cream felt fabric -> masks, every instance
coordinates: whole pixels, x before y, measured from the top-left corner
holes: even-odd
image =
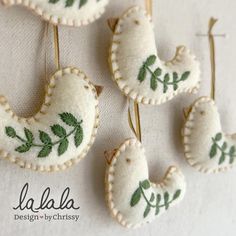
[[[149,182],[148,168],[143,146],[135,139],[128,139],[118,149],[114,155],[111,162],[107,167],[106,174],[106,196],[109,208],[112,214],[121,225],[130,228],[135,228],[141,226],[146,223],[150,222],[163,213],[168,209],[168,206],[172,206],[181,201],[185,194],[185,190],[186,186],[183,174],[175,167],[170,167],[162,181],[157,184]],[[172,200],[175,194],[175,199],[168,204],[167,208],[165,208],[165,200],[168,201]],[[155,206],[156,204],[160,205],[157,214]],[[140,184],[142,184],[144,188],[137,190]],[[149,210],[147,200],[149,200],[149,204],[153,205]],[[157,195],[160,196],[159,203],[157,203]]]
[[[74,68],[66,68],[55,73],[55,75],[51,78],[47,89],[44,103],[41,108],[41,109],[34,117],[28,118],[20,118],[15,115],[11,109],[5,98],[1,95],[0,117],[1,121],[0,126],[0,151],[1,157],[9,160],[23,167],[41,171],[53,171],[62,170],[76,163],[85,156],[94,141],[97,132],[98,120],[98,105],[97,94],[95,89],[85,74]],[[70,113],[80,122],[82,120],[81,126],[83,131],[83,139],[79,146],[76,148],[74,139],[76,134],[72,132],[67,138],[68,142],[68,148],[62,155],[58,155],[59,142],[53,146],[51,151],[48,156],[39,158],[38,156],[42,147],[33,147],[25,152],[16,151],[16,148],[25,143],[16,138],[12,138],[7,135],[6,127],[10,127],[14,128],[17,135],[25,139],[26,139],[24,130],[25,128],[31,131],[34,138],[33,142],[36,143],[42,144],[42,141],[39,135],[39,131],[44,131],[50,136],[53,142],[61,139],[53,132],[51,127],[56,124],[58,124],[64,128],[67,134],[73,130],[73,126],[64,123],[60,118],[59,114]],[[11,132],[11,136],[15,136]]]
[[[109,58],[114,79],[120,89],[126,96],[140,103],[156,105],[164,103],[180,93],[186,92],[193,93],[199,89],[200,75],[199,63],[196,61],[195,56],[190,53],[190,51],[183,46],[177,48],[176,54],[173,60],[168,62],[161,61],[158,57],[153,26],[150,18],[144,10],[136,6],[127,11],[119,20],[116,26],[113,37]],[[155,62],[150,63],[149,68],[147,68],[142,72],[141,81],[138,78],[140,74],[140,70],[149,57],[155,55]],[[157,75],[155,77],[162,81],[155,80],[151,82],[152,75],[158,67],[160,69],[156,71]],[[178,82],[182,75],[186,76],[186,78]],[[179,78],[174,78],[176,74]],[[173,81],[177,81],[175,86]],[[169,75],[165,77],[168,73]],[[166,83],[164,84],[164,79]]]
[[[185,156],[190,165],[197,169],[199,171],[206,173],[214,173],[227,170],[235,165],[236,149],[236,135],[227,135],[223,133],[220,120],[220,116],[218,112],[217,107],[215,103],[211,98],[205,97],[200,97],[194,104],[188,117],[183,130],[183,136],[184,148]]]
[[[105,9],[105,6],[108,4],[109,0],[87,0],[80,8],[81,0],[75,0],[73,4],[69,6],[66,6],[66,0],[59,0],[54,3],[50,3],[49,0],[2,0],[3,3],[7,5],[22,5],[29,8],[39,15],[42,16],[44,20],[48,21],[53,24],[59,24],[73,26],[77,26],[86,25],[94,21],[102,15]]]

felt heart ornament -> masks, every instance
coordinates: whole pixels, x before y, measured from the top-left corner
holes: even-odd
[[[149,179],[148,168],[144,150],[140,142],[135,139],[128,139],[116,150],[106,170],[105,184],[106,188],[106,199],[112,215],[121,225],[130,228],[136,228],[152,221],[173,206],[182,200],[185,194],[185,190],[186,186],[183,174],[175,167],[170,167],[161,183],[152,183]]]
[[[17,116],[11,109],[4,96],[0,96],[0,117],[1,121],[0,126],[0,156],[5,159],[17,164],[21,167],[39,171],[57,171],[66,169],[79,161],[86,155],[94,141],[97,131],[99,121],[98,112],[98,102],[97,93],[94,87],[86,75],[76,68],[66,68],[56,72],[50,79],[49,85],[47,85],[45,98],[42,106],[40,110],[35,116],[28,118],[22,118]]]
[[[119,88],[125,95],[139,103],[157,105],[164,103],[170,100],[180,93],[194,93],[198,90],[200,82],[200,71],[199,64],[189,50],[183,46],[178,47],[175,56],[171,61],[165,62],[161,61],[158,56],[153,25],[150,18],[144,10],[136,6],[127,11],[116,23],[109,55],[109,60],[114,81],[116,82]]]
[[[221,171],[225,171],[234,166],[236,162],[236,135],[228,135],[223,132],[220,120],[220,116],[217,107],[215,103],[211,98],[207,97],[201,97],[195,102],[191,108],[190,112],[185,123],[183,130],[183,139],[185,156],[189,164],[199,171],[206,173],[216,173]]]
[[[5,4],[9,6],[14,5],[21,5],[33,10],[36,14],[40,16],[45,20],[53,24],[57,25],[61,24],[62,25],[76,26],[77,27],[82,25],[86,25],[94,21],[100,17],[103,13],[107,4],[108,4],[109,0],[0,0]]]

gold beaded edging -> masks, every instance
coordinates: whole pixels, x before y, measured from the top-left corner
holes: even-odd
[[[10,107],[5,97],[1,96],[0,99],[0,104],[4,107],[6,112],[7,112],[11,115],[13,119],[20,123],[24,123],[31,124],[40,121],[41,117],[47,114],[47,110],[51,103],[50,103],[54,88],[56,87],[56,80],[63,76],[67,74],[73,74],[79,76],[83,75],[83,78],[78,77],[87,82],[90,88],[94,95],[96,101],[96,105],[95,109],[96,113],[94,121],[93,129],[90,140],[86,147],[83,150],[80,155],[67,161],[63,164],[59,165],[53,165],[47,166],[34,164],[25,160],[22,160],[22,158],[13,156],[9,153],[4,150],[0,150],[0,157],[18,165],[22,168],[30,169],[35,171],[46,172],[52,172],[64,170],[76,164],[85,157],[95,140],[98,128],[99,122],[99,117],[98,98],[97,93],[95,88],[89,79],[85,74],[85,73],[76,68],[68,67],[63,69],[56,72],[50,79],[49,83],[46,88],[46,92],[44,102],[40,110],[36,115],[29,118],[24,118],[18,117]]]

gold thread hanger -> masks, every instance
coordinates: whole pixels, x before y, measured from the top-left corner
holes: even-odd
[[[60,51],[59,34],[59,30],[57,25],[53,25],[53,29],[54,45],[54,55],[55,59],[56,70],[60,70],[61,68],[60,55]],[[103,90],[103,86],[95,85],[94,86],[97,92],[98,97],[100,96]],[[45,76],[47,79],[47,51],[45,47]],[[46,38],[48,38],[48,22],[46,25]]]
[[[136,102],[133,103],[133,111],[135,119],[135,126],[132,119],[131,108],[131,104],[132,106],[130,99],[128,99],[128,119],[129,125],[132,131],[135,135],[137,139],[141,142],[142,142],[142,137],[141,124],[140,111],[139,104]],[[152,0],[144,0],[147,13],[151,16],[152,16],[153,8],[153,4]],[[107,21],[110,29],[114,32],[119,19],[117,18],[111,18]]]
[[[134,112],[135,122],[136,126],[134,126],[134,124],[132,120],[131,111],[131,103],[129,99],[128,117],[129,125],[131,129],[139,141],[142,142],[142,137],[141,124],[140,111],[139,104],[136,102],[134,102],[133,109],[134,107]],[[153,8],[153,4],[152,0],[145,0],[145,7],[148,14],[152,17]]]
[[[216,63],[215,58],[216,54],[215,49],[215,37],[226,37],[226,34],[213,34],[212,32],[214,27],[218,20],[218,19],[212,17],[209,19],[208,28],[208,33],[206,34],[198,34],[195,36],[202,37],[208,37],[210,52],[211,71],[211,87],[210,96],[214,101],[215,99],[216,95]],[[191,110],[191,106],[190,108],[185,108],[184,111],[184,117],[187,118]]]
[[[55,26],[53,26],[54,38],[54,45],[55,59],[55,63],[58,71],[59,70],[61,69],[60,60],[60,50],[59,39],[59,35],[58,26],[53,25]]]
[[[135,135],[137,139],[141,142],[142,142],[142,138],[141,125],[140,110],[139,105],[136,101],[132,104],[130,99],[128,99],[128,119],[129,125],[132,131]],[[116,31],[115,30],[115,28],[119,20],[119,18],[111,18],[107,20],[108,25],[112,32]],[[152,15],[152,0],[144,0],[145,2],[145,7],[147,12],[151,17]],[[117,150],[112,150],[114,151],[108,152],[107,151],[104,153],[107,164],[110,164],[112,157],[116,151]],[[135,126],[132,119],[131,108],[132,108],[134,114],[135,120]]]

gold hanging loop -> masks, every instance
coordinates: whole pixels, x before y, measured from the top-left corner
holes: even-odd
[[[216,71],[215,54],[215,46],[214,35],[212,33],[213,28],[216,23],[218,20],[219,19],[211,18],[210,17],[209,24],[208,37],[209,41],[210,51],[211,69],[211,97],[214,101],[215,100],[215,96],[216,82]]]
[[[140,110],[139,105],[137,102],[134,102],[134,108],[135,124],[136,122],[135,128],[132,120],[131,111],[130,107],[131,107],[130,101],[129,100],[128,117],[129,125],[131,129],[137,138],[141,143],[142,139],[141,124],[140,114]],[[152,0],[145,0],[145,5],[147,13],[151,16],[152,16],[153,8],[153,4]]]
[[[153,10],[153,4],[152,0],[145,0],[145,4],[147,13],[151,16],[152,16]]]
[[[44,73],[45,79],[48,83],[48,39],[49,23],[47,22],[45,23],[44,36]]]
[[[60,60],[60,52],[59,41],[59,37],[58,26],[55,26],[54,24],[53,28],[54,36],[54,44],[55,58],[55,62],[57,70],[60,70],[61,69]]]
[[[216,86],[216,70],[215,51],[215,37],[222,37],[224,38],[228,35],[224,34],[213,34],[213,29],[218,20],[218,19],[211,17],[208,24],[208,33],[206,34],[198,34],[195,36],[202,37],[208,37],[209,43],[210,53],[211,71],[211,90],[210,95],[211,99],[215,100]],[[185,108],[183,112],[184,114],[185,119],[187,119],[192,107],[187,107],[189,108]]]

